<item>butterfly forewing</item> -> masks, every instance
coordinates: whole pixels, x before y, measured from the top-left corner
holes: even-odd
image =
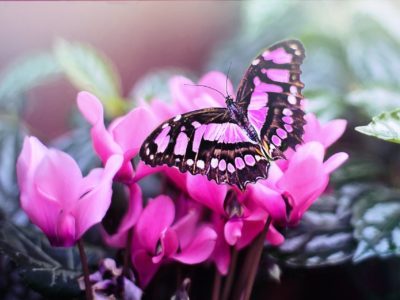
[[[300,90],[305,86],[300,80],[301,71],[300,66],[305,56],[304,52],[304,48],[300,42],[295,40],[289,40],[278,43],[267,49],[254,59],[241,82],[238,91],[236,101],[247,113],[248,120],[258,132],[264,148],[276,148],[276,157],[281,156],[284,150],[290,147],[294,148],[297,144],[301,143],[301,138],[304,132],[303,127],[305,123],[304,117],[304,113],[301,107],[303,97]]]
[[[144,162],[152,166],[165,165],[177,167],[182,173],[187,171],[193,174],[199,174],[206,175],[210,180],[214,180],[218,183],[226,183],[237,186],[243,190],[248,183],[267,177],[269,162],[263,155],[259,144],[251,140],[241,128],[230,118],[227,108],[210,108],[179,115],[164,122],[146,139],[141,148],[140,155]]]

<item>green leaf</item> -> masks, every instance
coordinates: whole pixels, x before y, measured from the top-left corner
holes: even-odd
[[[354,128],[358,131],[364,134],[372,136],[388,141],[396,143],[400,143],[400,108],[390,112],[385,112],[373,118],[371,123],[366,126],[361,126]]]
[[[20,273],[25,283],[38,292],[50,298],[58,297],[69,298],[76,297],[82,294],[78,284],[77,280],[82,274],[78,252],[76,248],[61,248],[51,247],[43,235],[34,230],[27,228],[22,229],[15,226],[8,222],[0,222],[0,252],[6,255],[17,264]],[[104,257],[105,253],[101,249],[94,247],[85,247],[89,263],[89,265],[97,265],[100,259]]]
[[[400,193],[384,187],[375,187],[361,197],[353,207],[353,212],[352,223],[354,226],[354,236],[359,242],[352,261],[359,262],[373,256],[385,257],[396,255],[400,255]]]
[[[52,79],[61,74],[61,69],[54,57],[51,53],[44,52],[31,55],[20,59],[10,64],[0,75],[0,103],[3,107],[10,108],[14,108],[14,110],[18,110],[19,106],[21,106],[24,98],[21,96],[34,87],[44,83],[51,79]]]
[[[343,263],[351,259],[356,246],[356,242],[352,235],[353,229],[350,222],[351,218],[351,206],[360,193],[366,189],[365,185],[349,184],[344,186],[337,192],[333,195],[326,195],[317,200],[304,215],[299,225],[294,228],[287,228],[285,241],[279,248],[268,248],[265,252],[277,258],[285,264],[290,266],[305,267],[318,267]]]
[[[105,107],[106,112],[108,117],[114,117],[120,115],[126,111],[126,104],[121,95],[120,79],[113,65],[104,55],[94,48],[88,45],[76,42],[70,42],[59,39],[54,46],[54,53],[64,72],[75,87],[79,90],[85,90],[90,92],[99,97]]]

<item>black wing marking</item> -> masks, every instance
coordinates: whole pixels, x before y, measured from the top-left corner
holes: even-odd
[[[300,66],[304,59],[305,55],[305,51],[301,42],[294,40],[289,40],[275,44],[256,57],[246,72],[239,86],[236,101],[247,113],[248,118],[258,132],[264,148],[276,149],[272,158],[278,158],[282,156],[282,152],[289,147],[293,148],[298,144],[302,142],[301,138],[304,132],[303,127],[305,123],[304,116],[304,112],[301,107],[303,96],[301,92],[304,85],[300,80],[301,71]]]
[[[218,183],[226,183],[232,185],[236,185],[243,190],[247,184],[267,177],[270,163],[263,155],[259,144],[249,139],[243,130],[230,118],[227,108],[209,108],[182,114],[168,120],[155,129],[144,142],[140,151],[140,155],[143,161],[150,166],[165,165],[178,168],[182,172],[206,175],[209,180],[214,180]]]

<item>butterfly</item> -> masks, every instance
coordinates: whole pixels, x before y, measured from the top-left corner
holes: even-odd
[[[228,94],[225,99],[227,108],[206,108],[178,115],[164,122],[149,135],[143,143],[140,150],[140,157],[147,164],[151,166],[163,165],[174,166],[182,172],[205,175],[210,180],[215,180],[218,184],[225,183],[236,186],[243,191],[247,184],[255,182],[260,179],[268,177],[268,171],[272,161],[285,157],[283,153],[288,147],[294,148],[301,143],[305,125],[304,112],[301,107],[303,97],[301,91],[304,85],[300,80],[300,68],[305,56],[305,49],[299,40],[287,40],[275,44],[265,50],[253,60],[241,81],[235,99]]]

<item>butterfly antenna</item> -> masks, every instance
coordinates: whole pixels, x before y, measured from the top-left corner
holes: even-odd
[[[229,96],[227,88],[229,76],[230,71],[232,63],[233,62],[230,62],[227,73],[226,78],[226,95]]]
[[[183,85],[190,86],[196,86],[208,88],[217,92],[218,93],[225,99],[226,97],[223,93],[216,89],[212,87],[206,85],[196,84],[185,84]]]

